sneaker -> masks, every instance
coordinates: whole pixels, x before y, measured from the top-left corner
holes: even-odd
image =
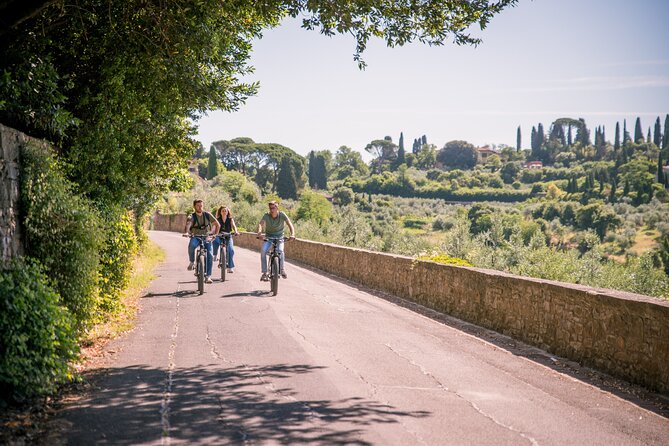
[[[283,279],[287,279],[287,275],[285,271],[282,271],[280,274]]]
[[[229,273],[234,273],[234,268],[228,268],[227,271]]]
[[[188,271],[190,271],[194,269],[194,262],[190,262],[187,268]]]
[[[205,283],[209,284],[213,283],[213,282],[210,276],[206,276],[205,279]]]
[[[260,280],[263,281],[269,281],[269,277],[267,273],[262,273]]]

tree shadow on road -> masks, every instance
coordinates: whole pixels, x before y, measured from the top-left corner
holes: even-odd
[[[247,366],[235,366],[223,368],[219,364],[192,368],[165,370],[138,366],[100,370],[89,377],[95,389],[89,396],[65,406],[60,417],[68,426],[61,430],[61,439],[68,444],[121,444],[156,443],[167,440],[177,444],[241,444],[245,443],[357,445],[372,444],[363,438],[367,427],[380,424],[398,423],[405,417],[421,418],[431,414],[425,411],[400,411],[380,402],[356,398],[336,400],[298,400],[292,387],[282,386],[282,380],[317,371],[321,367],[281,364],[263,367]]]
[[[652,391],[642,386],[634,384],[580,364],[575,361],[558,356],[510,337],[459,319],[426,307],[417,303],[367,287],[297,261],[291,260],[291,262],[303,268],[326,276],[330,279],[393,303],[490,343],[517,356],[525,358],[617,396],[647,410],[669,419],[669,394],[663,394]]]

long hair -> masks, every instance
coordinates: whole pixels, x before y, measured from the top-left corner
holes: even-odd
[[[216,219],[221,218],[222,214],[222,210],[225,209],[227,210],[227,217],[228,219],[232,219],[233,217],[231,213],[230,208],[226,206],[220,206],[217,211],[216,214]]]

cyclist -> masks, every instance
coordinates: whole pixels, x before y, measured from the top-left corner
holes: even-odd
[[[283,211],[279,211],[279,207],[277,201],[268,202],[269,212],[264,214],[258,224],[257,233],[257,238],[262,238],[264,232],[266,237],[283,237],[285,225],[288,225],[291,233],[289,239],[295,239],[295,229],[290,219]],[[262,246],[261,253],[261,281],[268,281],[269,279],[267,272],[267,252],[272,244],[271,241],[265,241]],[[280,274],[282,278],[286,279],[287,275],[285,271],[284,262],[284,243],[282,239],[277,245],[277,249],[280,256]]]
[[[231,234],[236,234],[238,231],[230,210],[228,206],[220,206],[216,213],[216,218],[221,228],[219,232],[226,232]],[[227,236],[226,250],[227,254],[227,272],[232,273],[234,272],[234,263],[233,259],[234,255],[233,241],[231,236]],[[214,239],[213,243],[214,261],[216,261],[222,241],[220,237],[224,237],[220,235]]]
[[[197,198],[193,203],[194,212],[188,218],[185,229],[186,234],[198,236],[217,234],[220,228],[220,224],[212,214],[203,210],[203,200]],[[205,238],[204,245],[207,253],[206,260],[206,264],[205,283],[212,283],[211,279],[213,259],[213,253],[211,240]],[[199,245],[199,239],[194,237],[190,239],[188,249],[189,261],[188,270],[194,270],[195,250]]]

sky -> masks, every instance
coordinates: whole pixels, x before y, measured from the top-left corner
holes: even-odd
[[[414,139],[426,134],[427,141],[440,148],[450,140],[465,140],[477,146],[507,144],[515,147],[517,127],[521,126],[522,148],[529,148],[531,128],[541,122],[547,132],[553,120],[563,117],[584,118],[594,137],[594,127],[605,126],[607,140],[613,141],[616,122],[627,120],[627,129],[633,134],[636,117],[640,117],[645,136],[659,115],[663,124],[669,108],[669,0],[524,0],[493,18],[485,30],[471,29],[472,34],[484,40],[478,47],[454,45],[451,41],[437,48],[415,43],[390,49],[380,40],[371,41],[363,55],[368,67],[362,72],[353,59],[356,44],[350,35],[328,37],[300,28],[300,20],[285,20],[280,27],[264,31],[262,39],[256,40],[250,62],[256,71],[244,81],[260,81],[260,91],[236,112],[212,111],[198,121],[198,139],[207,150],[212,142],[244,136],[261,143],[279,143],[305,156],[312,150],[337,150],[342,144],[359,151],[369,160],[363,148],[373,140],[390,136],[396,144],[402,131],[406,150],[410,150]]]

